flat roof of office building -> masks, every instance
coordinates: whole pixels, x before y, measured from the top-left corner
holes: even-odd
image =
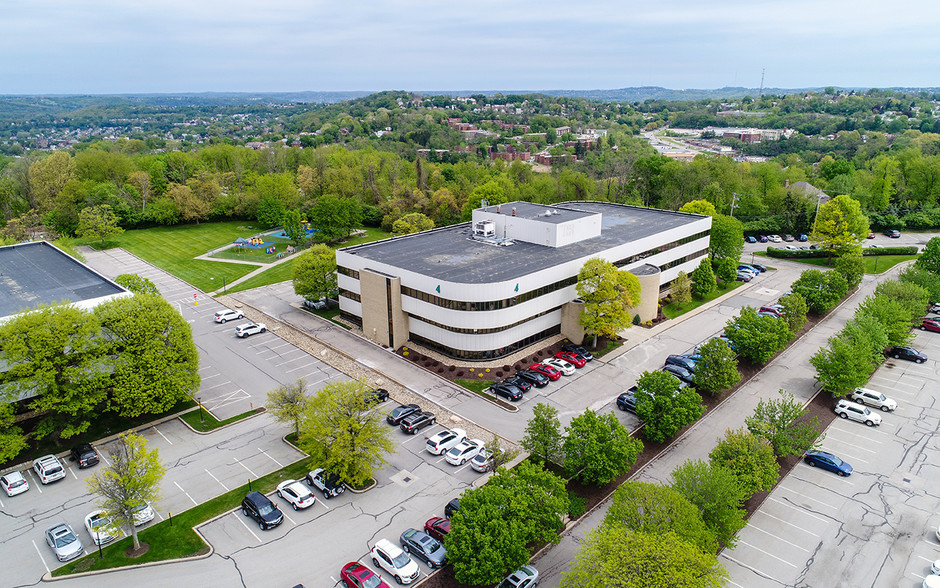
[[[602,217],[602,228],[599,236],[557,248],[518,241],[510,246],[499,246],[472,239],[471,223],[465,223],[346,248],[340,251],[431,277],[456,283],[478,283],[507,281],[525,276],[550,266],[595,255],[621,245],[675,229],[703,219],[700,215],[593,201],[573,201],[546,207],[524,202],[513,202],[500,205],[500,213],[510,215],[514,206],[518,217],[533,218],[548,208],[560,210],[561,214],[545,218],[550,222],[563,222],[581,216],[600,213]],[[495,213],[496,205],[489,205],[486,210]]]
[[[47,242],[38,241],[29,243],[0,247],[0,317],[6,317],[37,306],[66,302],[73,303],[84,307],[93,306],[96,300],[125,294],[127,291]]]

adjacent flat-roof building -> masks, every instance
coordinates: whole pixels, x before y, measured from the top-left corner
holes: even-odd
[[[44,240],[22,244],[0,247],[0,320],[36,306],[67,302],[81,308],[92,308],[98,304],[116,297],[131,295],[128,291],[93,270]]]
[[[597,256],[639,276],[642,301],[635,311],[644,321],[655,317],[659,298],[680,271],[691,272],[708,252],[711,217],[607,203],[579,201],[546,206],[521,201],[476,209],[470,222],[337,250],[340,310],[344,318],[361,326],[366,338],[395,349],[411,341],[450,357],[468,360],[485,360],[506,356],[541,340],[561,333],[579,342],[585,333],[578,323],[580,307],[576,291],[577,275],[586,261]]]

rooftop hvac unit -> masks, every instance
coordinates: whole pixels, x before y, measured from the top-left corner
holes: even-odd
[[[491,221],[479,221],[474,224],[474,235],[484,237],[494,237],[496,233],[495,223]]]

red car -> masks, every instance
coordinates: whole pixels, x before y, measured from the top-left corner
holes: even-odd
[[[927,330],[935,332],[940,332],[940,319],[928,318],[924,318],[921,326],[920,327],[921,330]]]
[[[867,235],[867,239],[873,239],[875,238],[875,234],[872,232],[871,232]]]
[[[767,313],[775,315],[779,317],[783,318],[783,313],[781,309],[774,306],[761,306],[758,311],[760,313]]]
[[[560,378],[562,374],[556,369],[552,367],[542,363],[537,363],[532,365],[527,369],[537,372],[546,376],[552,381],[556,381]]]
[[[356,562],[350,562],[343,567],[340,574],[342,582],[348,588],[391,588],[382,579],[379,575],[374,573],[371,569]]]
[[[555,354],[554,357],[561,359],[570,363],[577,368],[583,368],[586,364],[586,360],[579,355],[571,352],[562,351]]]
[[[440,541],[443,542],[444,536],[448,534],[450,530],[450,519],[438,517],[434,517],[426,521],[424,529],[427,534]]]

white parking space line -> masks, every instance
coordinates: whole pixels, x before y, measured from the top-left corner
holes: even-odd
[[[196,501],[178,484],[179,483],[174,481],[174,483],[180,491],[184,493],[193,503],[194,505],[198,505],[197,501]]]
[[[827,503],[805,495],[789,488],[781,486],[780,489],[795,494],[800,497],[805,499],[810,500],[819,504],[835,510],[839,510],[839,507],[832,505]]]
[[[238,514],[236,510],[232,514],[245,528],[259,543],[264,543],[248,526],[242,519]]]
[[[268,454],[267,452],[260,448],[258,448],[259,451],[267,457],[276,463],[279,467],[283,468],[284,466],[279,461]]]
[[[67,466],[67,470],[69,471],[75,480],[79,480],[77,476],[71,467],[72,466]]]
[[[915,554],[915,556],[919,558],[932,564],[935,560],[918,555]]]
[[[870,439],[867,435],[863,435],[853,431],[848,431],[844,429],[836,427],[832,427],[827,433],[826,439],[832,439],[838,442],[849,444],[853,446],[857,446],[861,444],[861,442],[877,444],[881,445],[883,442]],[[831,433],[837,433],[847,435],[853,438],[853,440],[841,440],[832,436]],[[872,451],[872,453],[877,453],[876,451]]]
[[[761,532],[773,538],[777,541],[790,545],[809,554],[810,550],[788,541],[763,529],[759,527],[753,523],[749,523],[747,528],[751,528]]]
[[[754,546],[742,540],[739,540],[739,544],[745,545],[779,561],[794,568],[797,568],[797,566],[768,552]]]
[[[227,385],[233,383],[229,380],[225,381],[210,387],[201,389],[201,392],[205,393],[219,387]]]
[[[819,535],[812,532],[791,522],[785,520],[765,512],[759,510],[755,513],[755,517],[758,513],[764,516],[769,517],[779,522],[781,522],[791,526],[805,533],[813,536],[819,538]]]
[[[103,460],[106,465],[106,466],[110,467],[111,465],[111,463],[107,459],[104,454],[103,452],[99,452],[99,457],[100,455],[101,460]]]
[[[155,513],[162,523],[163,520],[165,520],[164,518],[157,509],[153,509]]]
[[[295,368],[286,371],[286,373],[291,373],[299,370],[308,368],[311,364],[309,363],[304,363],[304,364]]]
[[[229,491],[229,488],[217,478],[207,469],[203,470],[217,482],[222,486],[225,491]]]
[[[173,444],[163,433],[158,430],[156,426],[153,426],[152,429],[160,435],[165,441],[171,445],[173,445]]]
[[[30,487],[34,487],[41,493],[43,493],[41,486],[42,486],[38,479],[34,474],[32,469],[28,469],[30,470],[26,470],[30,477],[33,481],[33,485]]]
[[[5,506],[2,500],[0,500],[0,508],[5,508]]]
[[[329,510],[329,508],[325,501],[326,500],[317,500],[316,503],[321,505],[328,510]]]
[[[274,350],[279,349],[284,347],[288,347],[292,346],[292,344],[288,342],[285,341],[279,345],[269,346],[269,349],[273,351]]]
[[[925,577],[919,574],[912,572],[909,573],[921,581],[922,581],[926,578]]]
[[[259,476],[246,466],[239,460],[236,459],[236,462],[249,472],[254,478],[258,478]]]
[[[767,498],[772,501],[798,511],[811,517],[821,521],[828,524],[831,521],[806,510],[805,508],[796,506],[791,503],[784,501],[778,499],[773,497]]]
[[[51,571],[45,561],[39,548],[35,541],[36,540],[32,540],[33,545],[37,552],[44,567],[47,571],[47,573],[51,573]]]
[[[281,511],[284,517],[285,518],[289,521],[290,521],[292,525],[296,526],[296,522],[287,515],[286,509]]]
[[[470,467],[470,462],[468,462],[463,465],[463,466],[458,468],[455,472],[459,473]]]

